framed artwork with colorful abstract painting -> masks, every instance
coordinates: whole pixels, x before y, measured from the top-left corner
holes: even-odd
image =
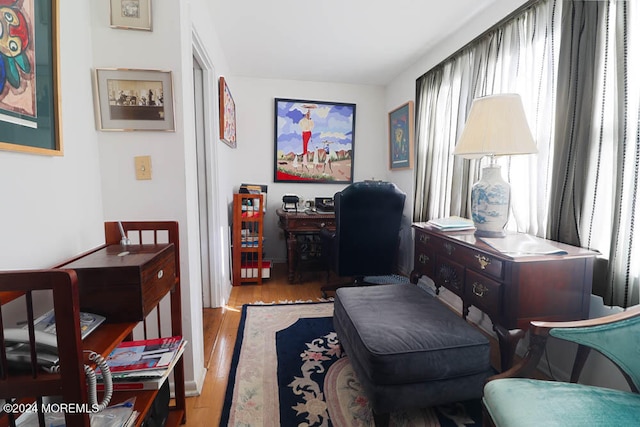
[[[219,116],[220,140],[233,148],[237,148],[236,133],[236,110],[234,101],[228,86],[224,77],[219,77]]]
[[[275,102],[274,145],[275,149],[274,182],[309,183],[353,183],[353,177],[356,105],[348,103],[287,99],[276,98]]]
[[[58,0],[45,1],[27,0],[0,0],[2,11],[2,32],[0,36],[0,104],[0,149],[48,155],[63,155],[60,121],[59,77]]]
[[[414,115],[413,100],[408,102],[397,108],[389,113],[389,138],[390,154],[389,169],[394,170],[411,169],[413,165],[414,139],[414,124],[413,113]]]

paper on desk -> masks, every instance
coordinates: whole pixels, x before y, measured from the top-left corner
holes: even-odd
[[[559,255],[567,254],[567,252],[555,246],[544,239],[521,233],[516,234],[508,234],[504,237],[500,238],[488,238],[482,237],[480,239],[495,249],[512,257],[530,256],[554,254]]]

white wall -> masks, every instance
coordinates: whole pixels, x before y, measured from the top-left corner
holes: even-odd
[[[60,157],[0,151],[0,225],[2,240],[0,247],[1,270],[15,269],[47,268],[104,242],[100,166],[98,159],[97,136],[93,123],[90,70],[92,58],[91,32],[89,14],[90,2],[77,1],[73,2],[63,1],[60,5],[60,46],[62,135],[65,155]]]
[[[219,166],[226,171],[235,192],[241,183],[268,184],[267,213],[265,217],[265,257],[278,262],[286,262],[285,242],[283,234],[277,225],[276,209],[282,206],[282,196],[287,193],[295,193],[305,199],[325,196],[332,197],[334,193],[343,189],[346,184],[322,184],[274,183],[274,99],[279,98],[352,103],[356,104],[354,151],[354,181],[369,179],[381,179],[387,163],[385,123],[384,89],[377,86],[337,84],[313,82],[229,77],[229,84],[236,106],[238,148],[230,151],[227,164]],[[231,207],[232,191],[227,196],[227,204]]]
[[[200,0],[178,2],[156,2],[153,6],[152,16],[153,32],[113,29],[109,27],[109,2],[92,2],[93,68],[126,68],[171,71],[173,76],[173,91],[175,115],[175,132],[99,132],[97,136],[99,152],[105,220],[178,220],[180,231],[181,281],[182,289],[183,334],[190,343],[185,353],[185,372],[188,394],[196,394],[201,389],[205,373],[203,353],[202,301],[200,268],[195,136],[194,123],[194,103],[192,65],[194,36],[204,47],[203,56],[218,70],[223,70],[226,64],[215,33],[207,19],[209,12],[208,6]],[[135,180],[134,156],[151,155],[152,181]],[[207,109],[214,112],[216,99],[216,85],[210,85]],[[221,264],[228,254],[216,250],[212,255],[211,264]],[[216,283],[220,288],[229,290],[229,283],[219,276]],[[214,121],[207,121],[210,134],[215,133]],[[213,81],[217,80],[213,69],[206,75]],[[214,199],[209,207],[215,211],[217,204]],[[213,183],[215,195],[220,183]],[[220,231],[212,233],[220,240]],[[227,247],[226,242],[221,242],[219,247]],[[210,154],[215,159],[215,148]]]

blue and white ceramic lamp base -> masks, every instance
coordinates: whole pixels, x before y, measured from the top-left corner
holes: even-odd
[[[471,195],[471,203],[472,219],[476,228],[475,236],[484,237],[505,237],[504,227],[507,225],[510,203],[510,185],[502,178],[500,166],[496,165],[491,165],[483,168],[481,180],[473,185]]]

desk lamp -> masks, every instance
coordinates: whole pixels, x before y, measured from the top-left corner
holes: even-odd
[[[468,159],[479,159],[485,156],[490,156],[490,164],[482,169],[481,179],[472,186],[471,197],[471,210],[477,236],[492,237],[501,237],[505,235],[504,228],[508,220],[510,201],[510,185],[502,177],[500,167],[496,161],[496,156],[537,153],[537,149],[527,122],[520,96],[516,94],[497,94],[474,99],[465,127],[453,153]]]

